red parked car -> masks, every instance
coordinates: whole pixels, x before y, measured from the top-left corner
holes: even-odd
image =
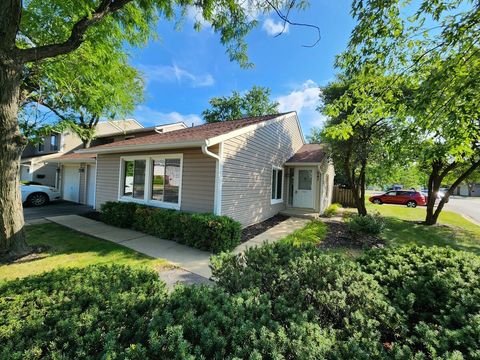
[[[381,195],[376,195],[369,198],[369,201],[375,204],[384,204],[382,203],[391,204],[400,204],[405,205],[413,208],[417,206],[417,205],[422,206],[426,205],[427,199],[421,192],[413,190],[393,190]]]

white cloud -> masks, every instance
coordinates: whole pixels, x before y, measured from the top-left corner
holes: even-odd
[[[296,111],[301,121],[305,124],[310,126],[321,127],[327,118],[316,110],[320,103],[319,94],[320,94],[319,85],[312,80],[309,79],[300,86],[295,87],[290,93],[280,96],[275,99],[279,104],[279,111],[283,112]]]
[[[284,33],[288,33],[289,29],[289,24],[287,23],[284,24],[282,21],[276,22],[272,19],[271,18],[267,18],[264,22],[262,28],[262,29],[266,31],[268,35],[273,36],[277,35],[283,32]]]
[[[279,103],[280,111],[285,111],[296,110],[299,114],[304,110],[310,109],[314,109],[318,106],[319,100],[319,87],[313,80],[308,80],[302,84],[300,88],[294,90],[287,95],[281,96],[276,99]]]
[[[179,122],[184,122],[188,126],[194,125],[198,125],[204,123],[201,117],[195,114],[183,114],[176,112],[161,112],[144,105],[137,106],[134,116],[143,126],[151,126],[170,123]]]
[[[176,82],[180,84],[186,84],[192,87],[204,87],[211,86],[216,82],[210,73],[200,75],[194,74],[174,64],[172,65],[139,65],[139,69],[144,73],[147,81],[152,82]]]

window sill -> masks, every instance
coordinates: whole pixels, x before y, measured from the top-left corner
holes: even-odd
[[[180,204],[178,203],[168,203],[154,200],[146,201],[143,199],[137,199],[129,197],[120,197],[118,200],[122,202],[131,202],[143,205],[161,208],[177,210],[180,210]]]
[[[271,205],[283,203],[283,199],[271,199]]]

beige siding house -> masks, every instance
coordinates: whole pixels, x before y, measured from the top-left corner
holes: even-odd
[[[23,154],[21,172],[21,180],[32,181],[58,188],[64,200],[75,202],[92,206],[95,206],[97,168],[95,155],[89,154],[82,154],[74,152],[83,147],[82,139],[71,130],[67,130],[62,133],[55,133],[46,137],[43,142],[34,146],[30,144]],[[96,146],[171,131],[187,128],[183,122],[148,127],[144,127],[134,119],[103,121],[98,123],[95,130],[97,136],[92,142],[92,146]]]
[[[106,201],[127,201],[154,206],[193,212],[208,212],[231,217],[246,226],[262,221],[288,209],[320,213],[330,204],[333,185],[333,167],[326,157],[322,144],[305,144],[296,112],[280,114],[247,118],[231,121],[200,125],[102,145],[78,151],[78,156],[95,158],[96,172],[95,207],[100,208]]]

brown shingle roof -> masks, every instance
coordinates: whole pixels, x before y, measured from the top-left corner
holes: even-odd
[[[57,161],[59,162],[72,160],[75,161],[86,160],[84,161],[95,160],[95,154],[87,153],[68,153],[61,156],[54,158],[49,161],[53,162]]]
[[[321,162],[324,158],[326,153],[323,144],[304,144],[286,163],[317,163]]]
[[[141,145],[147,145],[177,143],[181,144],[182,143],[201,141],[225,134],[238,129],[275,118],[285,114],[274,114],[272,115],[258,116],[229,121],[205,124],[159,134],[155,134],[97,146],[90,148],[89,151],[93,150],[112,149],[119,147]]]

